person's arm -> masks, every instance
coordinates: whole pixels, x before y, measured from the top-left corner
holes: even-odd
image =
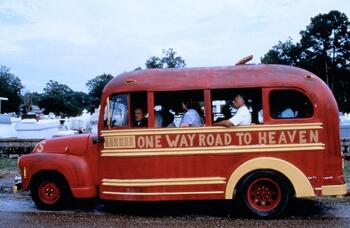
[[[190,127],[191,125],[187,123],[182,123],[182,125],[181,123],[179,127]]]
[[[193,119],[191,115],[192,114],[187,111],[184,115],[179,126],[180,127],[191,127],[191,125],[193,121],[192,119]]]
[[[230,127],[234,126],[230,120],[224,120],[217,122],[212,125],[216,126],[221,126]]]

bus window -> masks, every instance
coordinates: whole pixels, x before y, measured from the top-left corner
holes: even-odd
[[[190,91],[182,91],[160,92],[155,92],[154,97],[155,101],[154,114],[155,118],[154,123],[156,128],[159,127],[199,127],[204,125],[204,98],[203,91],[199,90],[194,90]]]
[[[308,118],[313,116],[313,109],[312,105],[310,101],[306,95],[298,91],[294,90],[276,90],[271,92],[269,97],[270,109],[270,114],[272,118],[277,119],[287,119],[304,118]]]
[[[131,122],[131,126],[134,128],[147,128],[148,126],[147,102],[147,93],[145,92],[135,92],[130,94],[130,104]]]
[[[230,119],[237,111],[232,102],[236,95],[240,95],[244,97],[245,103],[252,115],[252,123],[258,124],[259,123],[263,123],[262,96],[261,89],[218,89],[216,90],[212,90],[212,119],[214,123],[217,122]]]
[[[116,127],[127,127],[128,125],[128,94],[118,94],[112,96],[107,99],[107,102],[104,114],[104,123],[105,127],[111,128]]]

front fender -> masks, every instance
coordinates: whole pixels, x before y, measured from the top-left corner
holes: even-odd
[[[72,193],[74,197],[79,198],[95,197],[97,193],[96,186],[94,185],[90,167],[85,159],[79,156],[66,154],[37,153],[36,153],[27,155],[21,156],[19,160],[19,167],[21,171],[23,189],[27,190],[29,188],[34,176],[46,171],[54,171],[59,173],[63,175],[67,181]]]

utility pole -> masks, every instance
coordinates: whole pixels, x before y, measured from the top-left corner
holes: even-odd
[[[1,97],[0,98],[0,115],[1,113],[1,101],[7,101],[8,99],[9,98]]]

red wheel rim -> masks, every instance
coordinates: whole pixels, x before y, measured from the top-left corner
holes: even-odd
[[[41,201],[46,204],[53,204],[57,202],[60,196],[60,190],[56,183],[52,182],[48,182],[46,181],[40,184],[38,191],[38,194]]]
[[[249,185],[247,193],[247,198],[250,205],[257,210],[264,211],[269,211],[275,208],[280,204],[281,200],[281,190],[280,186],[276,182],[269,178],[260,178],[255,180]]]

